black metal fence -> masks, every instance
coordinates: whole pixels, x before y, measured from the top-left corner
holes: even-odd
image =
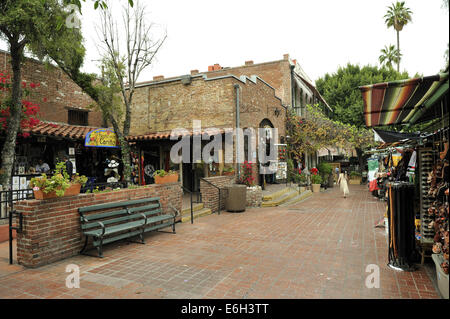
[[[28,199],[34,199],[34,194],[32,189],[25,189],[21,190],[0,190],[0,219],[8,219],[9,213],[13,210],[13,206],[15,202]]]

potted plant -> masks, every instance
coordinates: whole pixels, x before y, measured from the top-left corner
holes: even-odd
[[[79,194],[81,188],[87,181],[87,176],[81,176],[77,173],[71,178],[66,171],[65,164],[64,162],[58,162],[53,176],[49,178],[44,172],[40,177],[35,177],[30,180],[30,186],[33,190],[35,199],[46,199],[65,196],[73,196]]]
[[[306,185],[307,187],[308,180],[307,176],[305,172],[301,171],[299,174],[299,179],[298,177],[299,182],[300,192],[304,192],[306,189]]]
[[[225,200],[225,210],[232,212],[241,212],[245,211],[247,200],[247,187],[252,187],[255,181],[253,175],[252,166],[251,162],[244,161],[243,165],[241,167],[241,174],[239,178],[236,182],[237,183],[227,187],[227,196]]]
[[[231,166],[226,166],[223,168],[222,175],[225,176],[233,176],[234,174],[234,168]]]
[[[334,183],[332,176],[333,167],[327,162],[322,162],[318,165],[318,169],[322,178],[324,185],[326,185],[329,187],[333,187],[333,183]]]
[[[362,177],[361,173],[360,173],[356,171],[352,171],[351,173],[350,171],[349,178],[350,176],[349,184],[357,184],[357,185],[361,184]]]
[[[162,169],[160,170],[156,170],[153,174],[154,179],[156,184],[162,184],[176,182],[178,181],[178,176],[179,176],[177,171],[171,171],[173,170],[166,171]]]
[[[312,168],[311,171],[311,177],[312,191],[315,192],[320,192],[320,188],[322,180],[322,176],[321,176],[318,174],[319,172],[317,168]]]

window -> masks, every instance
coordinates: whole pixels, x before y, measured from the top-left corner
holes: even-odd
[[[87,111],[73,110],[68,110],[68,124],[73,125],[78,125],[87,126],[88,124],[88,113]]]

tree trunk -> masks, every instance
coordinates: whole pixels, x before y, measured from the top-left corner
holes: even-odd
[[[121,148],[121,157],[123,165],[123,169],[124,179],[127,184],[127,187],[131,185],[132,182],[131,177],[131,160],[130,149],[129,145],[121,131],[119,127],[119,125],[113,117],[114,116],[110,116],[110,120],[117,135]]]
[[[358,160],[359,166],[359,172],[362,173],[365,167],[365,157],[363,153],[363,150],[359,148],[355,148],[355,149],[357,153]]]
[[[10,116],[7,123],[7,129],[5,142],[2,151],[2,174],[0,174],[0,184],[3,185],[4,189],[9,189],[11,181],[12,170],[14,163],[16,142],[17,134],[20,128],[22,91],[21,86],[21,62],[23,54],[23,45],[16,41],[10,44],[11,62],[13,75],[12,88],[10,111]]]
[[[397,52],[398,56],[397,71],[400,72],[400,55],[399,40],[399,31],[397,31]]]

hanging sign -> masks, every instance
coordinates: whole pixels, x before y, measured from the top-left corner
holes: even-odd
[[[119,148],[119,142],[115,133],[112,129],[106,128],[102,128],[91,131],[87,134],[85,140],[85,147],[102,147]]]

